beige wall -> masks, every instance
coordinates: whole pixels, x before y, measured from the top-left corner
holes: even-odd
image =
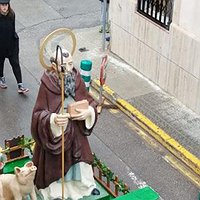
[[[200,1],[198,0],[190,0],[190,2],[187,1],[189,0],[182,0],[180,6],[180,20],[179,22],[181,27],[190,32],[191,32],[200,39],[200,24],[199,19]]]
[[[190,32],[190,29],[183,25],[183,13],[183,7],[180,0],[176,0],[174,7],[173,23],[171,24],[170,31],[164,29],[137,13],[136,8],[137,4],[137,0],[116,0],[111,2],[110,8],[111,28],[112,41],[111,42],[111,51],[118,55],[136,69],[163,89],[180,100],[184,104],[196,112],[200,114],[200,42],[195,32]]]

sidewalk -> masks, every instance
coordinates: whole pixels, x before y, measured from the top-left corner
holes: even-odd
[[[200,149],[200,116],[196,114],[182,104],[176,99],[163,91],[128,65],[115,55],[108,51],[107,52],[108,56],[107,75],[105,91],[106,96],[124,110],[130,114],[128,115],[136,116],[139,122],[152,132],[153,136],[174,154],[179,157],[191,168],[198,174],[200,174]],[[93,62],[92,79],[99,79],[100,67],[101,60],[104,54],[101,50],[102,42],[102,36],[98,31],[98,27],[93,28],[78,30],[75,31],[77,39],[77,50],[74,57],[75,61],[80,61],[83,59],[89,59]],[[85,47],[89,50],[82,53],[78,51],[80,47]],[[93,81],[94,87],[98,86],[98,81]]]

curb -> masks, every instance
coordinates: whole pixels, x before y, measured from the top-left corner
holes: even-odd
[[[165,132],[146,117],[132,105],[123,99],[111,89],[106,85],[104,85],[103,88],[103,96],[106,98],[115,105],[124,113],[130,117],[141,127],[146,131],[155,139],[160,143],[169,151],[183,162],[194,172],[198,175],[200,175],[200,160],[186,149],[179,143]],[[95,79],[96,80],[92,80],[91,85],[95,90],[99,91],[100,85],[100,84],[99,80]]]

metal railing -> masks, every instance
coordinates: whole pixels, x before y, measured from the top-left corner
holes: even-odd
[[[138,4],[137,11],[141,14],[145,16],[161,26],[168,30],[172,21],[173,8],[173,4],[174,0],[138,0]]]

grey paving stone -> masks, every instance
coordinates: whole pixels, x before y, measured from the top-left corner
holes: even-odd
[[[132,104],[140,111],[154,123],[162,129],[168,134],[175,139],[182,145],[196,156],[200,157],[200,146],[199,148],[200,140],[200,117],[187,108],[172,97],[160,91],[155,91],[157,92],[152,92],[144,95],[138,96],[128,100]]]

